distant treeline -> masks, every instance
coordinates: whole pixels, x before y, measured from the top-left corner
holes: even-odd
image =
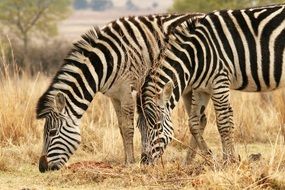
[[[74,0],[74,1],[73,5],[75,9],[86,9],[90,8],[94,10],[100,11],[112,8],[114,6],[112,0]]]

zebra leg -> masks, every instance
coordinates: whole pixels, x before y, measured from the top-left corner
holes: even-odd
[[[226,162],[231,162],[236,161],[235,154],[234,146],[233,133],[234,126],[233,121],[233,112],[232,108],[230,104],[230,90],[223,85],[219,86],[221,87],[216,87],[213,93],[212,98],[214,105],[216,116],[218,130],[220,134],[222,143],[223,153],[223,157]]]
[[[202,92],[196,92],[194,91],[192,95],[192,105],[189,117],[189,125],[190,131],[193,137],[191,138],[190,147],[195,148],[198,146],[204,155],[211,155],[212,153],[210,149],[208,147],[202,135],[203,135],[204,130],[206,125],[206,117],[204,113],[205,110],[209,100],[210,99],[210,95],[206,93]],[[187,163],[189,163],[194,157],[196,153],[195,149],[189,149],[187,156]]]
[[[134,131],[133,118],[134,120],[134,105],[128,104],[124,104],[120,101],[115,99],[111,99],[115,109],[117,117],[121,135],[123,140],[124,149],[125,157],[125,163],[128,164],[133,163],[135,162],[134,155],[133,141]]]
[[[203,133],[207,123],[207,119],[205,113],[204,114],[205,109],[202,109],[203,106],[206,107],[209,99],[209,96],[207,101],[206,99],[208,98],[202,98],[202,101],[200,101],[200,122],[200,130],[202,135]],[[195,139],[191,134],[190,143],[190,148],[188,148],[186,159],[186,164],[190,164],[195,157],[196,155],[197,144]],[[184,105],[189,119],[191,117],[191,113],[192,95],[192,91],[189,91],[189,92],[183,95],[183,99]],[[203,104],[205,105],[202,105]],[[190,129],[190,126],[189,127]]]

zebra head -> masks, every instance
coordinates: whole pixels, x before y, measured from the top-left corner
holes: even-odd
[[[141,134],[142,151],[141,158],[141,163],[146,164],[151,164],[158,158],[162,155],[167,145],[171,140],[173,135],[173,125],[170,116],[170,109],[168,103],[172,94],[173,88],[173,82],[169,82],[157,93],[153,92],[154,87],[148,86],[142,87],[141,93],[136,93],[137,113],[138,113],[137,124]]]
[[[63,94],[60,92],[54,96],[50,96],[44,95],[40,98],[38,105],[37,112],[37,119],[45,119],[44,131],[43,138],[43,145],[42,154],[39,161],[39,169],[42,173],[48,170],[59,170],[68,160],[78,147],[81,141],[80,131],[79,127],[70,116],[66,108],[66,100]]]

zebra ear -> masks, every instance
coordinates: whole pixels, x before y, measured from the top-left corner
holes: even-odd
[[[133,85],[130,85],[131,90],[131,94],[134,101],[136,101],[138,91],[136,89]]]
[[[66,104],[66,100],[64,96],[60,91],[59,93],[57,93],[54,100],[55,102],[55,108],[58,113],[61,113],[63,110]]]
[[[168,101],[169,101],[171,96],[173,92],[173,89],[174,85],[172,81],[168,81],[165,85],[162,90],[159,94],[159,98],[158,102],[160,105],[161,106],[165,106]]]

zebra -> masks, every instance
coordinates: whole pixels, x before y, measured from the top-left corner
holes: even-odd
[[[70,157],[78,147],[81,141],[80,130],[79,126],[81,118],[87,109],[95,94],[100,92],[111,98],[118,119],[118,123],[123,141],[125,157],[125,163],[129,164],[134,162],[133,144],[134,124],[133,126],[134,108],[134,103],[131,93],[131,85],[135,86],[147,70],[152,66],[165,42],[166,37],[165,32],[176,26],[183,19],[192,17],[198,14],[171,14],[123,17],[113,21],[100,29],[95,27],[83,35],[81,39],[76,42],[46,91],[39,99],[36,110],[38,119],[45,119],[43,148],[39,162],[39,169],[42,173],[48,170],[57,170],[63,167]]]
[[[210,157],[212,153],[202,136],[205,127],[199,125],[199,120],[203,119],[205,110],[210,98],[213,102],[216,118],[217,127],[222,141],[223,155],[225,162],[237,162],[239,158],[235,151],[233,136],[233,110],[230,103],[230,89],[251,92],[271,91],[285,86],[285,4],[234,10],[226,10],[216,11],[200,16],[193,17],[181,24],[188,26],[182,30],[172,30],[165,49],[161,54],[158,62],[148,73],[136,96],[138,117],[137,124],[142,134],[142,151],[143,163],[148,164],[152,163],[163,154],[165,148],[173,137],[171,131],[173,127],[170,114],[177,103],[182,96],[187,111],[190,131],[203,155]],[[189,149],[186,161],[191,161],[195,151]]]

